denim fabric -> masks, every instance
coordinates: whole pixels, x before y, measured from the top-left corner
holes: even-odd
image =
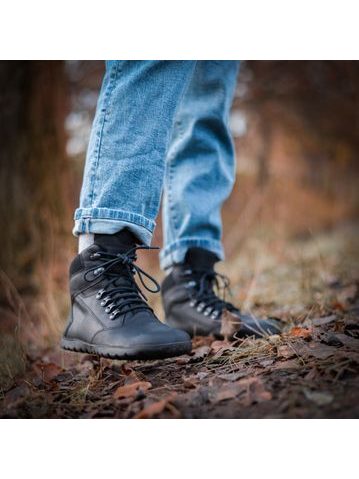
[[[201,246],[214,252],[223,260],[220,210],[223,202],[228,196],[232,188],[234,179],[234,158],[232,142],[228,128],[228,116],[235,86],[238,62],[232,61],[112,61],[106,63],[106,69],[89,142],[79,207],[75,212],[74,234],[89,233],[114,233],[126,227],[135,233],[143,243],[150,244],[164,188],[164,202],[163,215],[165,244],[161,256],[161,266],[165,268],[176,262],[182,261],[189,246]]]

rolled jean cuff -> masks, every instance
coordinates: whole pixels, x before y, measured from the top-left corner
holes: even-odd
[[[151,243],[153,231],[155,227],[155,222],[141,215],[121,210],[117,210],[105,208],[78,208],[75,212],[74,216],[75,224],[73,230],[75,236],[86,233],[99,234],[114,234],[126,227],[144,244],[149,246]]]
[[[224,252],[223,247],[221,242],[216,240],[211,239],[199,238],[183,238],[168,245],[161,251],[160,256],[160,265],[163,270],[168,268],[178,263],[183,262],[186,254],[189,248],[194,247],[200,247],[210,251],[217,255],[220,260],[224,260]]]

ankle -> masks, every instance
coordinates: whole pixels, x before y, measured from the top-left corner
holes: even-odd
[[[203,248],[197,247],[189,248],[185,256],[184,264],[190,268],[196,270],[213,270],[215,264],[219,259],[216,254],[210,251]]]
[[[78,252],[81,253],[85,249],[89,247],[94,244],[100,246],[106,250],[120,252],[124,252],[134,247],[140,243],[137,237],[127,228],[124,228],[118,232],[114,234],[104,234],[100,233],[88,234],[87,233],[79,235],[79,248]]]

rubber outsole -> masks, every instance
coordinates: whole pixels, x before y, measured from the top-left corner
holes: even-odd
[[[190,353],[192,348],[192,344],[190,341],[164,344],[151,345],[138,345],[132,348],[125,348],[101,345],[94,345],[80,340],[72,339],[68,339],[63,337],[61,341],[61,347],[68,351],[90,354],[112,359],[129,360],[138,360],[161,359],[178,356]]]

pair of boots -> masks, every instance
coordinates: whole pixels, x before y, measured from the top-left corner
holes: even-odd
[[[170,357],[188,353],[191,349],[191,336],[195,334],[220,336],[222,314],[230,314],[237,327],[237,335],[251,335],[260,336],[277,333],[280,329],[276,322],[269,320],[261,320],[241,313],[239,309],[218,296],[221,280],[224,290],[228,287],[228,280],[214,271],[214,267],[217,257],[209,251],[199,248],[189,248],[184,263],[176,265],[162,283],[162,296],[166,321],[166,325],[159,321],[147,303],[146,297],[138,283],[146,290],[152,292],[160,291],[159,283],[135,263],[137,249],[151,249],[145,246],[138,246],[132,233],[126,229],[115,235],[95,235],[94,243],[76,256],[70,267],[71,310],[68,324],[62,339],[62,347],[68,350],[88,353],[118,359],[150,359]],[[136,273],[139,281],[135,281]]]

